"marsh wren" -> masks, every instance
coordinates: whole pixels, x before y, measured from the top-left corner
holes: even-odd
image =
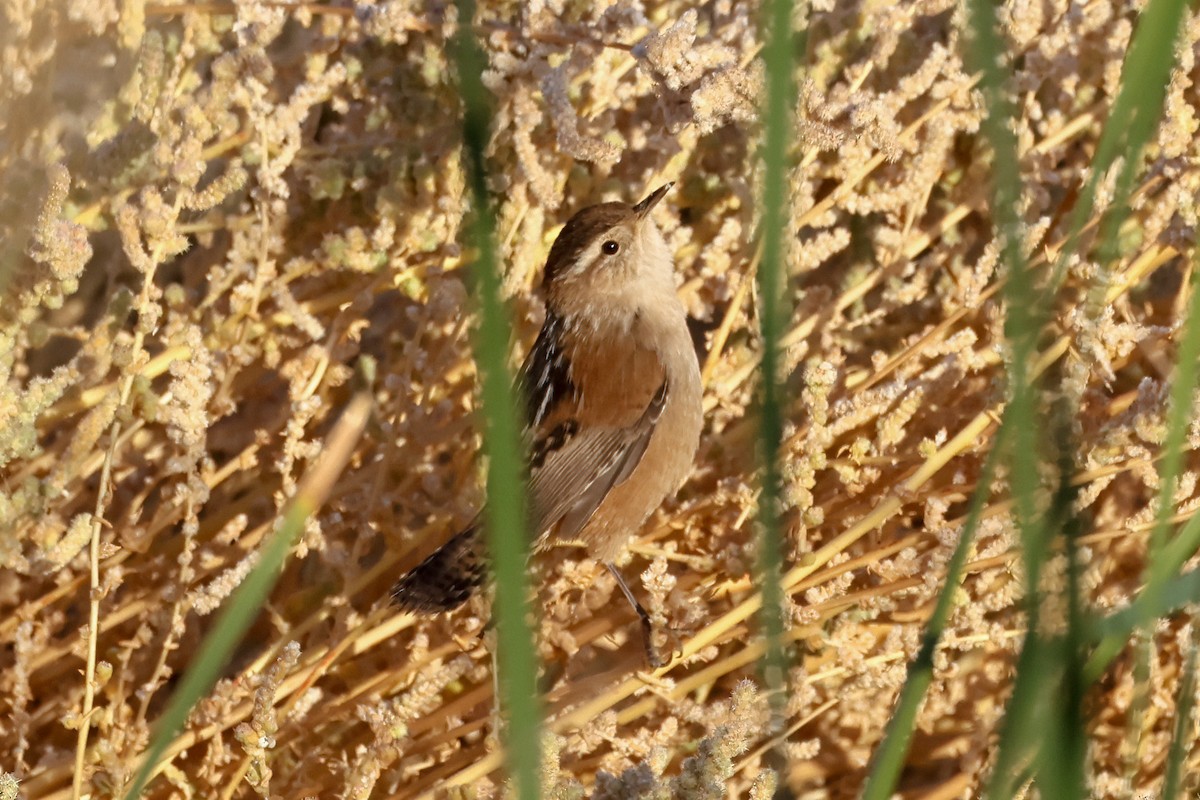
[[[526,439],[529,449],[530,528],[535,551],[566,542],[583,544],[591,556],[605,564],[641,620],[648,658],[654,667],[662,664],[652,644],[650,618],[612,563],[626,542],[689,474],[698,445],[703,413],[700,374],[683,307],[676,293],[671,252],[649,213],[673,185],[668,182],[635,205],[612,201],[579,210],[566,224],[552,245],[544,270],[547,317],[516,381],[526,403]],[[395,586],[394,599],[406,611],[445,612],[464,603],[486,578],[482,525],[479,518],[404,576]]]

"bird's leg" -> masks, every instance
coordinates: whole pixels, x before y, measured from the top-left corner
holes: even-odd
[[[637,599],[614,564],[606,561],[605,565],[614,578],[627,600],[636,612],[641,622],[645,653],[648,664],[654,668],[663,667],[667,662],[659,654],[653,642],[653,624],[649,614]]]

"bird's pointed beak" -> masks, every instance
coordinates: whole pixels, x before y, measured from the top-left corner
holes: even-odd
[[[645,218],[656,204],[658,203],[673,186],[673,182],[669,182],[656,189],[633,207],[634,213],[639,220]]]

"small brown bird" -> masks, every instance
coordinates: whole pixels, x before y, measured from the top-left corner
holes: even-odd
[[[584,208],[568,221],[553,244],[545,268],[546,320],[517,378],[527,406],[526,437],[529,447],[529,491],[534,550],[560,543],[582,543],[592,556],[606,565],[641,619],[650,662],[661,664],[650,642],[650,619],[612,563],[628,540],[667,496],[676,491],[691,469],[702,425],[702,392],[698,364],[687,325],[685,311],[676,293],[671,253],[649,213],[673,185],[667,183],[633,206],[615,201]],[[479,518],[404,576],[393,590],[396,603],[410,611],[435,612],[458,608],[482,583],[487,573]]]

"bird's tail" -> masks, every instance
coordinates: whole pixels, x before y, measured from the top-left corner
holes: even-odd
[[[482,530],[476,521],[439,548],[397,582],[392,593],[393,600],[403,609],[414,612],[433,613],[453,610],[467,601],[486,578],[486,563],[483,552]]]

